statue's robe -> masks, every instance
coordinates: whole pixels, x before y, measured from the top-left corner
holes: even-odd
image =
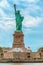
[[[22,31],[22,22],[24,18],[24,17],[21,16],[20,13],[16,12],[15,16],[16,14],[16,31]]]

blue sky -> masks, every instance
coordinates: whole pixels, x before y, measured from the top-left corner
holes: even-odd
[[[22,11],[20,12],[23,17],[24,15],[24,19],[22,25],[23,25],[22,28],[24,35],[24,40],[25,46],[27,49],[29,45],[30,49],[32,49],[32,51],[36,51],[41,47],[43,47],[43,0],[0,0],[0,46],[3,47],[12,47],[13,41],[13,35],[16,29],[15,17],[14,12],[14,4],[18,5],[17,6],[17,10],[18,10]]]

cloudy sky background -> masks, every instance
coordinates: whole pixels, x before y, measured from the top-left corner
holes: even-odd
[[[30,49],[34,50],[32,51],[36,51],[39,49],[37,48],[43,47],[43,0],[0,0],[0,46],[3,47],[12,47],[13,41],[13,35],[15,31],[16,27],[15,18],[14,12],[15,14],[14,9],[14,2],[17,6],[17,10],[20,10],[21,15],[25,17],[24,18],[22,25],[23,24],[22,28],[24,35],[24,40],[25,46],[26,48],[30,47]]]

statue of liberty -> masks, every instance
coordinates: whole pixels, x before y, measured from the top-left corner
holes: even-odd
[[[16,7],[16,5],[14,3],[15,14],[16,26],[16,32],[22,32],[22,22],[24,18],[25,17],[21,16],[19,9],[17,12]]]

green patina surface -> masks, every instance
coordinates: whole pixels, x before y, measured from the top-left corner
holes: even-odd
[[[17,12],[16,9],[16,5],[14,3],[15,14],[16,26],[16,32],[22,32],[22,22],[24,18],[25,17],[21,16],[19,9]]]

